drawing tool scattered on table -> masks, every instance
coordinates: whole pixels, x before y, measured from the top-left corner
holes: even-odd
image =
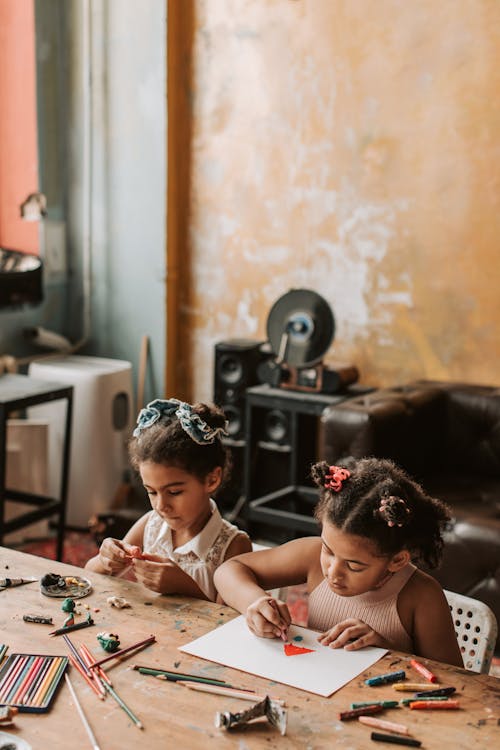
[[[370,716],[359,716],[357,720],[361,723],[390,732],[405,735],[409,735],[408,727],[404,725]]]
[[[431,710],[448,710],[459,709],[460,707],[459,701],[455,700],[437,701],[420,699],[413,701],[408,704],[410,709]]]
[[[410,662],[411,667],[421,674],[425,679],[432,683],[437,683],[438,679],[435,675],[422,664],[415,659],[411,659]]]
[[[213,678],[204,677],[200,675],[188,674],[166,670],[158,668],[137,665],[133,665],[132,668],[142,674],[154,676],[163,679],[171,681],[187,680],[214,685],[219,685],[233,688],[234,686],[227,684],[226,681]]]
[[[90,740],[93,750],[100,750],[100,747],[80,703],[75,692],[72,684],[68,675],[65,673],[65,680],[67,684],[81,720]]]
[[[445,696],[453,695],[456,691],[456,687],[449,687],[443,687],[432,689],[425,691],[416,692],[415,695],[416,698],[423,698]]]
[[[6,661],[0,672],[0,703],[18,707],[20,712],[44,712],[49,710],[53,697],[68,663],[68,657],[31,654],[12,654]]]
[[[394,744],[398,744],[406,746],[416,747],[420,747],[422,743],[418,740],[409,737],[393,735],[389,734],[385,734],[377,732],[372,732],[370,736],[372,741],[385,742]]]
[[[383,706],[379,704],[372,704],[370,705],[345,711],[339,713],[339,719],[342,721],[358,718],[360,716],[368,715],[380,712],[384,710]]]
[[[142,722],[138,718],[116,692],[113,687],[106,682],[103,683],[105,688],[115,700],[118,704],[125,712],[137,727],[142,730],[144,728]]]
[[[94,620],[90,619],[83,622],[71,625],[64,626],[55,630],[49,632],[49,635],[56,636],[64,634],[89,627],[95,625]]]
[[[6,578],[0,579],[0,591],[8,588],[15,587],[26,584],[36,582],[40,579],[32,577],[27,577],[25,578]]]
[[[366,679],[365,684],[372,687],[375,686],[397,682],[399,682],[405,679],[406,675],[405,671],[401,670],[394,672],[381,675]]]
[[[378,701],[372,700],[374,701],[356,702],[351,703],[351,709],[362,708],[371,705],[379,705],[385,708],[396,708],[399,704],[399,700],[382,700]]]
[[[264,700],[266,696],[264,695],[259,695],[254,692],[248,691],[245,689],[240,689],[204,684],[187,681],[179,681],[176,683],[186,687],[192,690],[218,695],[250,701],[256,702]],[[284,706],[286,701],[273,697],[269,696],[271,699],[279,705]]]
[[[429,685],[424,683],[400,682],[392,685],[393,689],[397,691],[408,692],[414,692],[421,691],[429,689]]]
[[[107,662],[113,659],[118,658],[133,651],[144,648],[157,640],[154,634],[147,638],[130,646],[114,652],[101,659],[93,661],[89,666],[90,668],[94,668],[98,667]]]

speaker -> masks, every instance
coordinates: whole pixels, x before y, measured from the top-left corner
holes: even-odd
[[[231,339],[215,343],[214,389],[214,402],[222,408],[228,421],[228,437],[232,440],[244,440],[245,432],[245,389],[259,383],[257,372],[258,366],[269,354],[263,351],[263,342],[245,339]]]

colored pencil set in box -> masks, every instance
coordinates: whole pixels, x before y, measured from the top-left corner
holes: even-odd
[[[23,654],[11,654],[0,670],[0,705],[7,705],[17,707],[20,712],[45,712],[49,710],[57,689],[68,664],[68,659],[64,656],[58,656]]]

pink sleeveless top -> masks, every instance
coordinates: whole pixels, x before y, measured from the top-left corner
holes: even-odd
[[[409,563],[403,568],[394,574],[382,587],[354,596],[340,596],[331,590],[325,578],[309,595],[308,627],[316,631],[324,632],[346,619],[353,618],[361,620],[371,627],[390,643],[393,649],[408,653],[413,653],[414,649],[412,640],[402,624],[397,611],[397,601],[399,593],[417,569],[413,564]]]

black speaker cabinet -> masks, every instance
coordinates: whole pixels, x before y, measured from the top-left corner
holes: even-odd
[[[245,389],[258,383],[257,368],[264,358],[270,356],[262,351],[263,342],[245,339],[231,339],[219,342],[215,346],[214,393],[214,402],[222,408],[228,420],[228,436],[230,440],[239,441],[244,440],[245,430]]]

